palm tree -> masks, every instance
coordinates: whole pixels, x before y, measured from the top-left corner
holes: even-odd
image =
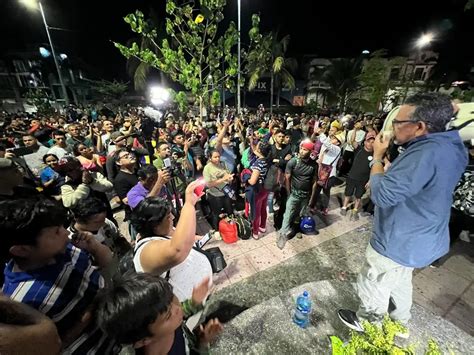
[[[276,105],[278,109],[280,101],[280,93],[282,88],[287,88],[291,90],[295,89],[295,80],[292,74],[296,71],[298,65],[295,58],[287,58],[285,57],[288,47],[290,39],[288,34],[279,41],[277,39],[278,33],[275,33],[273,37],[274,41],[273,48],[273,58],[274,58],[272,71],[274,82],[274,86],[277,92],[277,100]]]
[[[248,58],[247,71],[249,79],[249,83],[248,87],[251,92],[255,88],[259,79],[265,75],[270,75],[270,112],[272,112],[275,87],[277,90],[277,106],[279,106],[279,98],[280,90],[285,87],[291,89],[295,89],[295,80],[292,73],[296,69],[297,63],[294,58],[286,58],[285,56],[289,43],[290,39],[289,35],[283,37],[282,39],[278,40],[278,33],[271,33],[264,36],[254,49],[249,52]]]
[[[335,59],[331,60],[331,64],[323,70],[317,70],[310,74],[310,80],[317,80],[324,83],[324,87],[320,87],[314,90],[320,93],[322,93],[329,104],[336,104],[342,112],[347,108],[362,100],[357,96],[360,86],[359,75],[361,74],[362,66],[362,58],[358,58],[354,59],[350,58],[344,58],[340,59]]]

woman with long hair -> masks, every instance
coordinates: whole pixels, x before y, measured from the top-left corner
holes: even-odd
[[[256,158],[250,167],[252,173],[248,182],[249,186],[248,189],[252,189],[253,201],[249,201],[250,205],[250,213],[252,224],[253,233],[252,235],[254,239],[259,239],[259,234],[262,234],[266,232],[267,213],[267,201],[269,192],[264,187],[264,181],[268,171],[271,146],[265,141],[260,141],[253,149],[253,153],[255,154]]]
[[[80,162],[83,168],[89,171],[94,172],[98,172],[103,174],[103,164],[101,163],[99,155],[94,153],[93,149],[89,147],[82,143],[76,143],[73,148],[73,152],[76,157]]]

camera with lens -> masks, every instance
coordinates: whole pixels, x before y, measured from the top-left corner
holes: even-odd
[[[163,159],[164,167],[169,173],[171,177],[179,177],[183,175],[182,170],[182,164],[175,159],[174,159],[170,157]]]

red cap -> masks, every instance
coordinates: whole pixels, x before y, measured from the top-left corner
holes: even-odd
[[[302,147],[306,149],[311,151],[314,150],[314,144],[311,140],[307,139],[305,139],[300,143],[300,147]]]

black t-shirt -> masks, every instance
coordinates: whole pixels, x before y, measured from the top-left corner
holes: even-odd
[[[117,194],[121,200],[125,199],[128,193],[138,182],[138,178],[135,174],[131,174],[121,171],[120,170],[115,178],[114,183],[114,188]],[[125,219],[128,220],[131,214],[131,209],[128,205],[124,205],[125,215]]]
[[[353,164],[350,171],[348,176],[352,179],[358,181],[362,183],[367,183],[370,177],[370,170],[369,163],[371,162],[373,154],[372,152],[367,152],[362,145],[354,152],[354,157]]]
[[[296,190],[301,192],[310,193],[312,190],[313,183],[317,173],[317,164],[315,160],[309,159],[303,160],[299,158],[292,158],[288,163],[286,167],[285,174],[291,174],[291,191]]]
[[[288,154],[292,155],[291,149],[291,145],[284,146],[282,149],[277,149],[275,145],[271,145],[271,159],[270,161],[272,165],[277,165],[280,169],[284,171],[289,160],[285,160],[285,158]],[[278,164],[272,162],[276,159],[280,160]]]
[[[114,187],[117,194],[122,200],[127,197],[128,192],[138,183],[138,177],[134,174],[127,173],[122,171],[119,171],[119,172],[115,178],[114,183]]]

